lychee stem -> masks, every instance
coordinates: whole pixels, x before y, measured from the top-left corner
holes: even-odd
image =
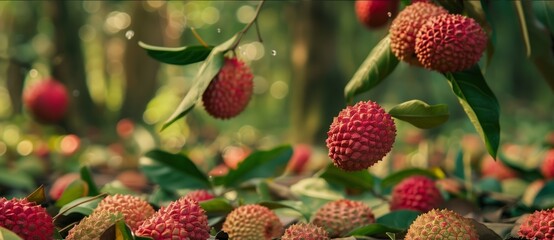
[[[265,0],[262,0],[258,6],[256,10],[255,14],[253,18],[242,30],[237,33],[237,38],[235,42],[230,49],[232,50],[236,49],[241,40],[244,35],[250,28],[256,22],[262,7],[265,2]],[[260,40],[261,43],[261,38],[259,38]]]
[[[191,27],[190,29],[194,36],[198,41],[201,45],[207,48],[210,47],[207,44],[201,37],[197,32],[194,27]]]

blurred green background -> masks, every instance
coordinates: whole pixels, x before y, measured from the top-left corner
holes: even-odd
[[[328,128],[334,117],[346,104],[343,95],[344,86],[377,42],[387,34],[387,27],[377,30],[367,30],[356,20],[353,1],[267,1],[258,19],[263,44],[259,43],[255,31],[251,30],[241,43],[238,53],[251,67],[254,74],[255,93],[247,109],[238,117],[224,121],[212,119],[199,105],[182,120],[160,133],[161,125],[177,106],[191,85],[199,65],[177,66],[159,63],[148,57],[138,42],[169,47],[199,44],[189,28],[194,28],[209,45],[216,45],[231,37],[253,18],[258,1],[0,1],[0,163],[13,171],[22,159],[31,159],[24,170],[40,172],[46,171],[61,172],[75,170],[80,163],[99,164],[117,168],[135,167],[142,152],[158,147],[171,152],[185,151],[197,162],[215,158],[229,146],[247,146],[251,148],[264,148],[286,143],[308,143],[323,148]],[[494,55],[486,67],[487,55],[481,60],[487,82],[499,100],[501,108],[501,143],[541,144],[548,132],[554,130],[554,99],[552,91],[532,63],[527,59],[513,4],[508,1],[491,1],[492,23],[495,32]],[[444,139],[443,144],[458,146],[463,134],[475,132],[444,77],[437,73],[400,63],[396,70],[381,85],[356,99],[376,101],[387,109],[406,100],[421,99],[430,104],[448,103],[451,116],[448,122],[439,128],[423,131],[399,121],[396,148],[400,150],[410,136],[421,135],[430,139]],[[70,110],[65,121],[57,126],[41,125],[33,121],[22,105],[21,96],[25,87],[50,75],[67,85],[72,98]],[[54,164],[33,164],[41,155],[48,153]]]

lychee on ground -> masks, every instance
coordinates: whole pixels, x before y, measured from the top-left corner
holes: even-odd
[[[415,49],[418,60],[425,68],[442,72],[456,72],[465,70],[470,68],[478,62],[486,48],[488,39],[487,35],[481,27],[474,19],[460,15],[450,14],[444,14],[430,18],[421,28],[417,34]]]
[[[253,75],[249,67],[243,62],[236,58],[225,58],[223,66],[220,70],[216,77],[212,80],[202,96],[202,100],[205,108],[208,113],[215,118],[226,119],[234,117],[241,113],[245,109],[249,102],[253,92]]]
[[[553,149],[546,151],[544,159],[541,165],[541,172],[543,176],[547,179],[553,179],[554,177],[554,149]]]
[[[518,231],[518,235],[523,238],[531,240],[554,239],[554,209],[536,211],[528,216],[524,217],[523,221]]]
[[[208,191],[203,189],[198,189],[200,190],[195,190],[187,193],[185,196],[186,197],[187,197],[198,202],[209,200],[214,198],[214,195],[213,195],[209,192]]]
[[[108,212],[94,212],[94,213],[84,218],[76,225],[70,230],[68,235],[64,240],[95,240],[100,239],[100,237],[107,229],[113,225],[118,221],[123,219],[123,216],[119,213],[116,214]]]
[[[442,210],[434,209],[426,213],[419,215],[412,223],[409,228],[405,237],[405,240],[415,240],[438,239],[461,240],[480,240],[476,229],[472,221],[452,211],[446,209]]]
[[[163,207],[150,218],[143,222],[135,233],[138,236],[152,237],[154,240],[171,239],[179,239],[202,240],[208,239],[210,235],[207,217],[204,210],[199,206],[198,202],[187,197],[183,197],[171,203],[166,207]]]
[[[518,175],[516,171],[507,166],[499,160],[496,160],[489,155],[485,155],[482,160],[481,165],[481,173],[482,177],[489,177],[494,178],[498,180],[503,180],[507,179],[516,178]]]
[[[396,57],[400,60],[408,63],[412,65],[421,66],[417,58],[415,49],[416,43],[416,37],[420,29],[426,22],[426,21],[432,17],[448,13],[446,9],[428,2],[416,2],[403,9],[393,21],[389,30],[389,33],[391,50]]]
[[[369,29],[378,28],[383,26],[397,13],[400,0],[385,0],[387,1],[379,0],[356,0],[355,5],[355,11],[359,22]]]
[[[418,210],[416,211],[426,212],[441,205],[444,200],[439,190],[435,184],[435,181],[427,177],[415,175],[417,176],[411,176],[398,183],[392,190],[390,208],[392,210],[405,209]]]
[[[105,197],[98,205],[93,212],[105,212],[117,214],[117,213],[121,213],[126,223],[133,231],[137,230],[140,225],[148,218],[152,216],[156,212],[146,201],[134,196],[117,194],[116,195],[110,196]]]
[[[24,239],[45,240],[49,240],[53,238],[54,228],[52,217],[46,212],[46,209],[24,199],[18,199],[14,198],[10,200],[4,198],[0,198],[0,226],[5,228],[13,232]]]
[[[332,201],[325,204],[316,211],[313,216],[311,222],[313,224],[321,227],[329,233],[329,237],[340,237],[358,227],[370,224],[375,222],[375,217],[370,207],[360,201],[356,201],[345,199]]]
[[[290,226],[286,229],[284,234],[281,238],[281,240],[328,240],[330,239],[327,232],[322,228],[313,224],[309,223],[298,223]]]
[[[352,106],[348,106],[339,112],[338,116],[334,118],[327,135],[326,145],[329,150],[329,156],[337,167],[347,171],[354,171],[366,169],[382,159],[385,155],[391,151],[396,135],[396,127],[393,119],[383,108],[376,103],[371,101],[362,101]]]
[[[251,204],[238,207],[228,214],[223,224],[222,228],[228,235],[230,239],[253,240],[269,240],[281,236],[283,230],[283,226],[276,214],[267,207],[255,204]]]
[[[80,179],[80,174],[76,173],[69,173],[65,174],[60,177],[56,178],[55,182],[52,185],[49,191],[49,195],[51,199],[56,200],[58,200],[61,196],[67,187],[74,181],[78,179]]]
[[[23,101],[25,106],[29,111],[35,120],[42,123],[46,123],[48,124],[60,122],[65,117],[69,104],[69,96],[66,87],[61,83],[53,79],[46,79],[28,87],[23,94]]]

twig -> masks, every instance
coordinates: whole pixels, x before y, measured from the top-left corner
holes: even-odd
[[[257,19],[255,21],[256,30],[258,38],[258,41],[261,43],[263,43],[259,26]]]
[[[63,211],[58,213],[57,215],[53,217],[53,221],[56,221],[57,218],[70,210],[82,204],[93,201],[94,200],[105,197],[109,194],[106,193],[103,193],[81,202]]]
[[[201,37],[197,32],[194,27],[191,27],[190,29],[194,36],[199,42],[202,45],[207,48],[208,48],[208,45]]]
[[[230,49],[232,49],[232,50],[236,49],[241,40],[244,35],[250,28],[256,22],[262,7],[265,1],[266,0],[262,0],[258,6],[256,10],[255,14],[253,18],[242,30],[237,33],[237,38],[235,42]]]

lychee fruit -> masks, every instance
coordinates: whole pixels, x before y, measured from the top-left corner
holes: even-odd
[[[249,67],[243,62],[236,58],[225,58],[223,67],[222,67],[217,75],[210,83],[202,97],[203,103],[206,110],[213,117],[221,119],[228,119],[236,116],[244,110],[249,103],[253,90],[253,75]]]
[[[312,218],[311,223],[321,227],[329,233],[329,237],[338,237],[343,235],[358,227],[370,224],[375,222],[375,217],[370,207],[360,201],[356,201],[345,199],[332,201],[325,204],[317,210]]]
[[[83,219],[69,231],[68,236],[64,239],[69,240],[95,240],[100,239],[100,237],[104,232],[118,221],[123,219],[120,213],[116,214],[107,212],[95,212],[88,216]]]
[[[551,149],[545,153],[545,157],[542,163],[541,168],[541,172],[543,176],[547,179],[553,179],[554,177],[554,149]]]
[[[295,174],[302,174],[306,169],[306,167],[310,159],[312,152],[311,146],[307,144],[299,144],[294,147],[292,156],[291,157],[288,163],[286,168],[286,172],[291,172]]]
[[[232,169],[236,169],[241,162],[248,157],[252,150],[246,147],[229,146],[225,148],[222,155],[223,161],[228,167]]]
[[[482,177],[487,177],[494,178],[498,180],[503,180],[507,179],[516,178],[518,175],[516,171],[507,166],[499,160],[496,160],[489,155],[485,155],[483,159],[482,160],[481,167],[481,171]]]
[[[550,209],[548,210],[544,210],[536,211],[528,216],[524,217],[523,221],[518,231],[518,235],[523,238],[533,240],[550,239],[554,239],[554,209]]]
[[[229,239],[260,240],[269,240],[281,236],[283,230],[283,226],[276,214],[265,206],[254,204],[240,206],[228,214],[222,228],[228,235]]]
[[[474,19],[460,15],[454,14],[443,14],[431,18],[421,27],[417,34],[415,49],[419,62],[426,68],[442,72],[456,72],[465,70],[470,68],[478,62],[487,46],[488,37],[484,30]]]
[[[46,209],[24,199],[13,199],[9,200],[5,198],[0,198],[0,226],[5,228],[13,232],[24,239],[45,240],[49,240],[53,238],[54,228],[52,217],[47,213]]]
[[[391,151],[396,135],[396,127],[394,121],[390,115],[383,110],[377,103],[370,101],[365,102],[361,101],[353,106],[349,106],[342,110],[334,119],[327,134],[326,144],[329,150],[329,156],[337,167],[347,171],[354,171],[366,169],[382,159],[385,155]]]
[[[355,5],[355,10],[358,20],[366,27],[370,29],[378,28],[383,26],[396,14],[398,10],[399,0],[356,0]]]
[[[51,199],[56,200],[58,200],[61,196],[67,187],[74,181],[78,179],[80,179],[80,175],[76,173],[67,173],[56,179],[49,191],[49,195]]]
[[[153,215],[156,211],[146,201],[134,196],[128,195],[116,194],[114,195],[105,197],[98,205],[94,212],[102,212],[117,213],[121,213],[126,223],[133,231],[138,229],[138,228],[145,220]]]
[[[432,179],[424,176],[412,176],[403,180],[394,187],[392,191],[392,200],[390,204],[390,210],[406,209],[417,210],[417,211],[426,212],[441,205],[444,200],[439,190]]]
[[[328,240],[330,239],[327,232],[322,228],[313,224],[309,223],[298,223],[290,226],[286,229],[284,234],[281,238],[281,240]]]
[[[208,191],[203,189],[198,189],[200,190],[195,190],[187,193],[185,196],[186,197],[187,197],[198,202],[209,200],[214,198],[214,195],[213,195],[209,192]]]
[[[406,62],[412,65],[421,66],[417,58],[415,49],[416,43],[416,37],[420,29],[426,22],[426,21],[432,17],[448,13],[446,9],[428,2],[416,2],[403,9],[393,21],[389,30],[389,33],[391,50],[398,59]]]
[[[47,124],[57,123],[64,118],[68,108],[69,102],[69,96],[66,87],[61,83],[53,79],[46,79],[30,86],[23,92],[23,100],[24,104],[36,121]]]
[[[412,223],[409,228],[405,237],[406,240],[440,239],[465,240],[477,240],[479,239],[477,231],[472,221],[450,210],[438,210],[434,209],[426,213],[419,215]]]
[[[198,202],[186,197],[182,197],[176,201],[170,203],[167,207],[163,207],[151,217],[142,223],[136,232],[135,232],[137,236],[151,237],[155,240],[170,239],[180,239],[203,240],[208,239],[210,235],[207,217],[204,210],[199,206]]]

